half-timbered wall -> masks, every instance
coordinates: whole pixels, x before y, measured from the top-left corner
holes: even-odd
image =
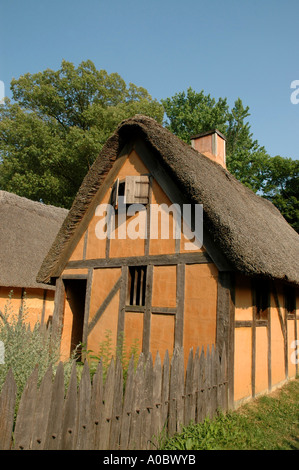
[[[269,290],[269,310],[266,318],[257,314],[257,301],[252,279],[234,274],[206,234],[205,245],[191,251],[187,250],[183,233],[179,241],[172,236],[173,214],[169,213],[170,237],[153,239],[149,236],[151,228],[148,215],[149,203],[170,206],[177,196],[183,204],[185,200],[160,169],[151,164],[151,154],[142,154],[142,160],[136,150],[144,148],[138,144],[134,149],[122,154],[117,171],[106,186],[105,192],[101,189],[90,210],[83,220],[65,262],[65,266],[57,282],[55,309],[55,325],[63,327],[62,352],[66,356],[70,354],[74,335],[74,314],[67,294],[66,283],[70,287],[72,280],[86,280],[86,295],[84,301],[84,319],[82,325],[82,341],[88,349],[97,353],[100,343],[104,341],[108,330],[111,334],[113,350],[120,334],[124,333],[125,344],[128,352],[133,344],[146,353],[150,350],[154,359],[158,349],[162,360],[167,349],[171,355],[174,347],[183,346],[188,357],[190,348],[196,349],[216,344],[220,351],[225,346],[227,356],[229,404],[233,406],[261,393],[268,391],[288,378],[295,376],[298,366],[291,361],[293,341],[298,339],[298,319],[296,314],[286,314],[283,286],[272,283]],[[118,232],[137,220],[138,215],[128,216],[120,226],[117,216],[114,230],[115,238],[97,238],[97,225],[100,221],[96,205],[108,203],[115,180],[138,175],[149,176],[149,202],[138,221],[147,237],[134,239],[127,238],[118,239]],[[139,291],[132,291],[131,286],[136,282],[137,276],[143,276]],[[165,178],[168,186],[166,191],[163,185]],[[145,287],[145,298],[141,293]],[[136,230],[141,230],[137,223]]]
[[[268,315],[261,319],[257,315],[252,282],[250,278],[238,275],[236,279],[235,294],[235,318],[234,341],[234,398],[236,403],[241,402],[268,391],[283,383],[286,379],[295,377],[297,372],[295,345],[294,341],[298,340],[298,331],[299,321],[296,311],[288,313],[286,309],[286,298],[283,284],[269,282],[269,308]],[[297,310],[299,301],[297,291]]]
[[[149,203],[146,207],[147,224],[144,219],[144,230],[148,237],[142,239],[118,238],[118,221],[116,216],[114,237],[99,239],[97,235],[97,225],[101,219],[95,210],[71,255],[62,275],[64,282],[81,278],[86,279],[87,287],[85,317],[82,339],[88,349],[97,353],[100,343],[104,341],[106,334],[110,330],[114,349],[119,333],[124,332],[125,345],[128,352],[133,344],[138,344],[140,349],[146,352],[151,351],[154,358],[157,350],[163,358],[166,350],[171,353],[175,346],[184,346],[188,352],[191,347],[195,348],[215,344],[216,338],[217,284],[218,271],[204,247],[196,247],[191,251],[186,249],[184,233],[178,241],[173,235],[174,213],[165,214],[169,217],[169,239],[161,237],[161,219],[159,219],[159,231],[157,239],[150,239],[149,204],[171,206],[171,201],[155,178],[150,177]],[[146,266],[146,295],[143,305],[133,305],[128,298],[128,293],[131,271],[133,266]],[[127,176],[150,175],[149,171],[134,149],[128,155],[115,178],[121,180]],[[63,327],[62,348],[63,355],[70,354],[73,323],[71,308],[67,297],[64,293],[64,308],[60,319]],[[110,202],[112,184],[98,204],[106,204]],[[127,227],[137,215],[125,218]],[[143,219],[139,212],[141,224]]]

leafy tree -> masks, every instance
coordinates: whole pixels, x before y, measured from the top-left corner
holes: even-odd
[[[165,125],[175,134],[189,144],[191,136],[204,131],[217,128],[226,135],[227,143],[227,168],[237,179],[254,191],[273,202],[292,226],[299,232],[299,197],[298,168],[299,162],[278,156],[273,158],[269,156],[264,147],[259,145],[258,141],[254,139],[247,119],[250,115],[248,106],[244,107],[241,98],[236,99],[233,108],[229,109],[226,99],[219,98],[217,102],[209,95],[205,95],[203,91],[197,93],[189,87],[188,91],[175,94],[172,98],[168,98],[162,101],[166,115]]]
[[[280,156],[276,156],[270,159],[268,170],[268,174],[264,183],[263,191],[263,195],[272,202],[280,211],[293,228],[299,233],[299,161],[288,158],[284,158]]]
[[[217,127],[220,131],[225,132],[227,127],[226,124],[228,117],[228,109],[227,100],[221,98],[217,101],[209,95],[205,95],[203,91],[197,93],[189,86],[187,93],[183,92],[177,93],[171,98],[161,100],[167,117],[165,124],[168,129],[189,144],[191,136]]]
[[[98,71],[91,61],[82,62],[77,68],[70,62],[62,61],[61,67],[58,71],[48,70],[34,74],[26,74],[11,82],[11,87],[14,103],[7,100],[5,105],[0,106],[0,188],[36,200],[69,208],[84,177],[104,144],[121,120],[140,113],[150,116],[162,123],[164,109],[157,100],[153,100],[146,90],[131,83],[127,86],[124,80],[116,73],[109,74],[103,70]]]
[[[257,140],[254,140],[251,132],[249,123],[245,121],[250,115],[248,106],[244,108],[242,101],[239,97],[235,102],[233,107],[228,114],[228,120],[226,133],[227,143],[227,168],[236,178],[255,192],[262,192],[265,178],[268,173],[271,158],[267,153],[264,147],[260,146]]]

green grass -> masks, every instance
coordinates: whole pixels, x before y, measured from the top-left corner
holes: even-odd
[[[299,450],[299,378],[288,383],[278,390],[269,395],[260,397],[232,412],[225,414],[220,414],[212,420],[207,420],[203,423],[183,428],[182,432],[164,441],[160,449],[170,450]]]

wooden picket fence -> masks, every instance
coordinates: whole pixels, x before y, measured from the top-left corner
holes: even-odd
[[[38,369],[36,368],[28,380],[21,397],[16,416],[16,385],[11,370],[8,374],[0,395],[0,449],[65,450],[133,450],[156,449],[160,434],[173,435],[190,422],[201,422],[207,417],[212,418],[219,409],[225,412],[228,408],[225,351],[221,358],[213,346],[204,353],[190,351],[187,368],[184,364],[184,355],[181,349],[174,350],[171,362],[167,351],[162,365],[158,352],[154,364],[150,354],[147,358],[141,354],[136,368],[131,358],[125,381],[121,362],[112,358],[104,381],[102,363],[98,365],[95,375],[91,378],[89,367],[86,361],[78,384],[76,365],[74,362],[67,390],[65,390],[63,364],[59,363],[54,376],[50,366],[38,387]]]

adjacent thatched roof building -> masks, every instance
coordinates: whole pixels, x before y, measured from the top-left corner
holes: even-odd
[[[85,213],[91,201],[100,187],[124,145],[132,139],[142,138],[159,162],[190,202],[203,204],[205,226],[233,269],[249,275],[259,275],[299,284],[298,260],[299,250],[299,236],[285,220],[277,209],[269,202],[253,193],[234,178],[228,171],[184,143],[152,119],[138,114],[133,118],[123,121],[112,136],[108,139],[99,156],[86,176],[69,213],[49,253],[46,257],[38,275],[38,282],[49,282],[68,243]]]
[[[0,191],[0,286],[10,287],[35,288],[42,287],[51,288],[37,283],[36,278],[38,271],[43,260],[47,254],[68,212],[67,210],[51,206],[46,205],[23,198],[7,192]]]

